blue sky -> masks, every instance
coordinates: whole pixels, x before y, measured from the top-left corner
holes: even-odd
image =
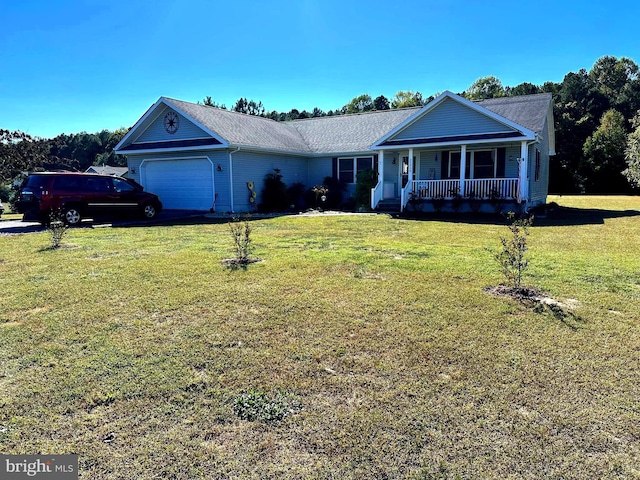
[[[398,90],[420,91],[425,96],[446,90],[461,92],[481,76],[496,75],[505,86],[528,82],[561,81],[567,72],[588,69],[603,55],[626,56],[640,63],[640,41],[637,35],[640,1],[610,1],[516,2],[512,1],[312,0],[233,1],[179,0],[95,0],[77,1],[23,0],[3,3],[0,24],[0,129],[21,130],[35,136],[52,137],[61,133],[92,132],[131,126],[161,95],[195,102],[208,96],[231,107],[240,96],[262,101],[267,110],[337,109],[362,92],[391,99]]]

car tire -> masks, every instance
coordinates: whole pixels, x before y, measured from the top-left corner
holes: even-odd
[[[156,217],[158,212],[157,206],[151,203],[147,203],[149,204],[145,204],[142,208],[142,214],[145,219],[150,220]]]
[[[75,226],[79,224],[82,220],[82,216],[80,210],[74,206],[71,206],[63,208],[63,219],[66,224],[70,226]]]

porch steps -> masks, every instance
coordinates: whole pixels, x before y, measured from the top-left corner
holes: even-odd
[[[401,202],[400,198],[391,198],[389,199],[385,199],[381,200],[378,204],[377,211],[385,213],[396,213],[400,212],[400,206]]]

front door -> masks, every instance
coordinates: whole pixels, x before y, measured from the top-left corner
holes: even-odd
[[[403,156],[401,166],[401,188],[404,188],[408,182],[409,176],[409,156]],[[417,170],[416,166],[416,158],[414,155],[413,160],[413,176],[412,180],[416,179]]]

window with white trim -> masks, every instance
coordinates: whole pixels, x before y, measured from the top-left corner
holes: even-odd
[[[535,181],[539,181],[540,177],[541,161],[540,151],[536,148],[535,155],[535,175],[534,179]]]
[[[484,150],[467,151],[466,156],[466,161],[465,178],[470,179],[475,179],[496,178],[497,172],[497,160],[496,149]],[[450,152],[448,167],[448,178],[460,178],[460,167],[461,151],[454,152]]]
[[[338,170],[337,172],[339,181],[352,184],[356,182],[356,175],[366,169],[372,169],[374,166],[372,155],[367,157],[342,157],[338,158]]]

